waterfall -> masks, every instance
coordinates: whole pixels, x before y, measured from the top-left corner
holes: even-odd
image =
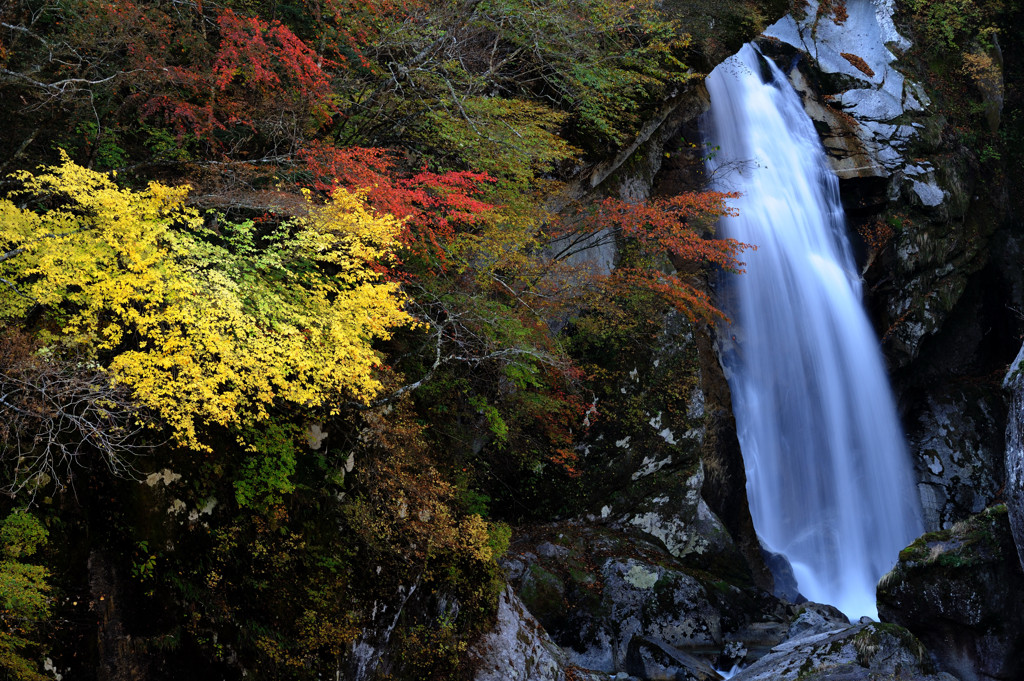
[[[919,504],[904,440],[877,342],[862,306],[860,282],[846,234],[836,177],[830,170],[815,129],[785,75],[748,44],[706,78],[712,107],[703,124],[712,150],[708,166],[716,189],[743,193],[734,203],[740,216],[722,221],[719,234],[757,245],[758,251],[746,253],[746,273],[727,277],[725,307],[733,322],[722,354],[729,376],[755,528],[764,546],[789,558],[801,592],[808,600],[833,604],[850,617],[876,616],[875,585],[896,561],[899,551],[922,532]]]

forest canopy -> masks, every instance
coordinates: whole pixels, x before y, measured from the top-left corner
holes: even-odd
[[[508,521],[579,510],[606,473],[596,459],[585,462],[581,440],[605,409],[636,415],[617,385],[624,375],[615,358],[632,354],[668,316],[700,325],[722,318],[700,281],[705,268],[741,272],[744,244],[713,238],[716,218],[729,214],[732,195],[693,190],[636,201],[591,188],[589,174],[601,163],[641,144],[681,90],[700,77],[687,64],[691,40],[654,0],[292,0],[11,0],[0,8],[0,281],[0,487],[10,495],[8,524],[48,530],[51,547],[89,540],[82,561],[57,568],[52,548],[10,568],[30,576],[0,595],[0,612],[31,612],[42,621],[77,598],[82,572],[110,564],[151,626],[140,648],[154,658],[187,649],[201,668],[273,678],[318,678],[357,662],[353,652],[388,604],[402,614],[391,640],[398,678],[458,678],[468,643],[490,622],[503,584],[497,562],[510,540]],[[84,631],[63,610],[64,623],[24,628],[0,621],[0,667],[19,678],[37,678],[43,654]],[[586,254],[613,245],[615,269],[597,267]],[[681,410],[682,388],[665,394]]]

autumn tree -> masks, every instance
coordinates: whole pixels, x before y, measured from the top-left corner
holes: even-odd
[[[738,194],[712,191],[684,192],[674,196],[633,203],[607,198],[581,214],[565,221],[557,242],[556,259],[566,257],[580,246],[589,248],[611,238],[623,245],[633,244],[637,251],[605,278],[606,283],[614,288],[639,287],[652,291],[692,321],[712,322],[725,318],[706,292],[692,282],[700,267],[713,266],[729,272],[742,273],[741,253],[756,246],[729,239],[712,238],[718,218],[736,214],[736,210],[728,205],[728,200],[737,198]]]
[[[122,190],[108,177],[66,161],[37,175],[18,173],[22,188],[0,203],[1,274],[4,285],[0,316],[22,324],[40,313],[57,328],[38,327],[48,345],[75,349],[96,360],[114,384],[128,386],[135,400],[162,416],[181,443],[201,447],[199,429],[203,424],[234,428],[267,420],[274,405],[288,403],[308,409],[328,408],[339,398],[368,402],[380,388],[373,369],[381,360],[372,344],[412,320],[402,309],[404,298],[396,284],[384,281],[378,268],[390,257],[400,225],[395,218],[370,212],[357,195],[338,190],[327,205],[309,201],[306,213],[260,234],[252,223],[234,224],[209,215],[210,224],[183,203],[188,190],[152,183],[143,191]],[[48,203],[46,211],[18,207],[12,199]]]

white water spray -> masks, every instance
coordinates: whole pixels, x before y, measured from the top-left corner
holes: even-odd
[[[791,560],[801,593],[810,600],[833,604],[850,617],[876,616],[875,587],[878,579],[895,563],[899,551],[922,532],[919,505],[902,433],[876,339],[862,307],[860,283],[846,236],[836,177],[831,172],[813,125],[785,76],[749,45],[714,70],[707,80],[713,106],[704,124],[715,155],[708,163],[716,189],[740,191],[744,196],[733,202],[740,216],[723,220],[722,235],[757,245],[758,251],[745,253],[746,273],[729,278],[729,310],[737,340],[725,351],[755,528],[766,546]]]

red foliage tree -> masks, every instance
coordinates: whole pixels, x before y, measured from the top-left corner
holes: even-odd
[[[180,135],[194,135],[216,148],[224,146],[217,134],[236,129],[291,141],[328,123],[336,112],[331,84],[334,71],[342,67],[337,61],[324,58],[281,22],[242,16],[226,8],[215,14],[215,32],[199,28],[206,18],[198,16],[199,27],[146,6],[127,1],[115,3],[96,3],[96,14],[91,20],[98,29],[109,26],[127,50],[130,96],[143,120],[157,119]]]
[[[609,286],[620,291],[634,287],[644,288],[657,294],[692,321],[712,321],[725,315],[714,306],[709,296],[690,282],[690,276],[698,265],[711,264],[732,272],[741,273],[743,264],[738,258],[742,251],[756,247],[731,239],[708,238],[718,218],[737,214],[726,202],[739,194],[709,191],[705,192],[687,192],[676,196],[635,203],[609,198],[599,203],[594,211],[573,227],[575,231],[594,234],[606,231],[638,245],[642,256],[635,259],[638,264],[621,264],[605,280]],[[653,266],[661,256],[667,257],[677,271],[669,273]]]
[[[460,230],[474,230],[489,218],[496,206],[483,200],[481,196],[495,179],[485,173],[466,171],[432,172],[425,169],[403,177],[399,173],[396,152],[381,149],[356,147],[338,148],[325,143],[313,142],[299,153],[313,177],[313,187],[328,193],[338,186],[364,191],[367,199],[375,208],[406,220],[401,240],[413,254],[444,264],[447,250]]]

